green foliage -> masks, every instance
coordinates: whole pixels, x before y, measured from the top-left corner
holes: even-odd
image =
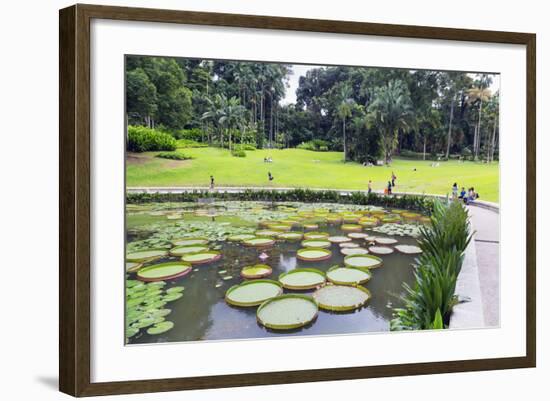
[[[209,146],[207,145],[209,144],[198,142],[193,140],[185,139],[178,139],[176,142],[176,147],[179,148],[201,148]]]
[[[244,150],[240,149],[233,149],[231,152],[232,156],[239,157],[246,157],[246,152]]]
[[[174,137],[179,140],[188,140],[193,141],[200,142],[205,138],[205,134],[203,130],[199,128],[190,128],[192,129],[188,129],[176,130],[174,133]]]
[[[380,195],[374,193],[368,194],[356,192],[351,195],[346,195],[336,191],[318,191],[307,189],[294,189],[287,191],[257,190],[246,190],[241,193],[196,191],[180,193],[127,193],[126,197],[127,203],[174,202],[194,202],[204,198],[212,198],[220,200],[264,201],[285,202],[330,203],[382,206],[382,207],[414,210],[430,215],[434,207],[434,199],[429,197],[406,195],[401,197]]]
[[[162,152],[156,155],[156,157],[161,158],[173,160],[186,160],[193,159],[193,157],[185,154],[185,153],[177,151],[173,151],[175,152]]]
[[[452,202],[447,206],[436,200],[431,218],[431,227],[421,227],[421,236],[419,240],[419,246],[423,252],[418,258],[415,268],[415,283],[413,287],[404,284],[405,294],[402,298],[405,307],[394,309],[394,317],[391,322],[391,330],[409,330],[432,329],[442,327],[449,321],[453,306],[458,302],[455,293],[457,278],[461,270],[465,250],[472,239],[467,211],[460,202]]]
[[[176,149],[176,140],[169,134],[152,129],[140,126],[128,126],[128,135],[127,150],[133,152],[158,151],[172,151]]]
[[[314,151],[328,151],[329,149],[328,150],[329,143],[326,141],[319,139],[316,139],[301,143],[296,147],[299,149],[309,150]]]

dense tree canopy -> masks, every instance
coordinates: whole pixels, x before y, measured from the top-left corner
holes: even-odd
[[[414,156],[439,155],[445,158],[458,154],[491,161],[498,155],[498,115],[499,93],[491,93],[492,76],[488,74],[361,67],[312,67],[299,80],[295,103],[287,104],[283,102],[293,66],[283,64],[130,56],[126,62],[126,110],[129,124],[141,125],[166,131],[177,137],[191,130],[201,134],[192,138],[217,146],[232,148],[236,144],[252,144],[258,147],[294,147],[312,141],[322,145],[315,149],[343,151],[343,159],[362,162],[389,159],[394,155]]]

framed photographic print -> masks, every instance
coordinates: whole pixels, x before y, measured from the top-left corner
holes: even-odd
[[[532,367],[536,361],[535,266],[535,38],[534,34],[84,5],[60,10],[60,391],[76,396],[130,393]]]

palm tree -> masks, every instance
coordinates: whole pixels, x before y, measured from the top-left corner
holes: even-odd
[[[232,148],[232,128],[237,127],[235,128],[241,127],[241,143],[242,141],[242,123],[245,117],[245,108],[240,103],[239,99],[235,97],[231,97],[226,103],[224,108],[220,112],[219,124],[227,129],[228,133],[229,147],[230,152]]]
[[[484,75],[482,75],[478,86],[472,88],[468,90],[468,100],[470,104],[478,102],[479,105],[478,120],[476,128],[474,135],[474,160],[478,160],[478,154],[480,145],[481,129],[481,124],[482,110],[483,102],[487,102],[491,96],[491,91],[487,88],[488,84],[488,78]]]
[[[343,144],[344,158],[344,162],[348,161],[347,160],[347,152],[346,129],[346,118],[351,116],[352,107],[354,102],[352,98],[352,89],[350,85],[346,83],[340,87],[338,100],[337,113],[338,117],[342,120]]]
[[[387,85],[380,87],[375,90],[374,99],[368,107],[369,125],[378,129],[381,134],[381,144],[384,155],[384,161],[388,164],[388,159],[393,152],[396,143],[397,135],[399,130],[409,128],[413,121],[413,110],[409,92],[407,87],[403,81],[399,80],[392,80]]]
[[[216,94],[213,99],[207,98],[207,111],[202,115],[201,119],[212,122],[219,135],[221,148],[223,148],[224,141],[223,128],[223,123],[220,122],[220,118],[224,116],[224,111],[227,106],[227,98],[222,94]]]

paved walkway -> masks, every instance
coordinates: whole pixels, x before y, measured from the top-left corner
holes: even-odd
[[[499,244],[500,222],[500,216],[497,212],[483,208],[474,206],[468,206],[473,227],[475,231],[474,238],[476,249],[479,279],[480,283],[483,307],[484,318],[486,326],[498,326],[500,313],[500,294],[499,287],[500,273]]]

